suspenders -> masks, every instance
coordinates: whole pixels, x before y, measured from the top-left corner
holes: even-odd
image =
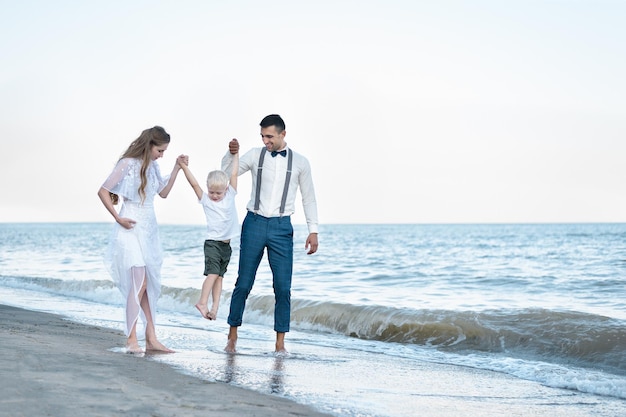
[[[288,164],[285,182],[281,201],[280,212],[280,216],[282,217],[284,213],[288,191],[290,179],[292,171],[292,167],[293,157],[291,149],[288,149]],[[257,213],[259,209],[260,203],[260,196],[262,173],[262,169],[265,156],[267,149],[263,148],[260,155],[259,159],[259,163],[257,171],[257,179],[255,197],[254,212]]]
[[[262,169],[263,164],[265,155],[267,150],[263,148],[260,155],[258,168],[257,173],[257,179],[255,201],[254,210],[255,214],[258,212],[260,203],[260,191],[261,187]]]

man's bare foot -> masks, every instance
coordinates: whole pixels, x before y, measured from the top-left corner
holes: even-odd
[[[209,311],[206,317],[207,318],[210,320],[216,320],[217,316],[217,308],[214,308]]]
[[[289,353],[286,349],[284,345],[284,342],[276,342],[275,353],[283,354],[287,354]]]
[[[175,351],[168,348],[158,341],[159,340],[155,340],[150,342],[146,341],[146,351],[156,352],[169,353],[174,353]]]
[[[284,341],[285,339],[285,333],[283,332],[276,332],[276,337],[275,352],[278,353],[284,354],[288,354],[287,350],[286,350]]]
[[[197,303],[195,306],[199,311],[204,318],[213,320],[214,319],[209,318],[208,313],[209,315],[209,311],[206,304]]]
[[[238,327],[236,326],[230,326],[228,336],[228,341],[226,346],[224,350],[228,353],[236,353],[236,345],[238,337],[238,330],[237,332]]]
[[[237,339],[228,339],[227,345],[226,346],[224,350],[227,353],[236,353],[236,347]]]

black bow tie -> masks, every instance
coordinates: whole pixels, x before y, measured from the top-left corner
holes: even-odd
[[[287,152],[286,149],[285,150],[279,151],[272,151],[271,154],[272,157],[276,157],[276,155],[280,154],[281,156],[286,157]]]

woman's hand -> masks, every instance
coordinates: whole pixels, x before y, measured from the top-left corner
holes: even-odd
[[[178,156],[176,160],[176,165],[178,168],[182,167],[183,163],[184,165],[188,165],[189,163],[189,156],[187,155],[182,154]]]
[[[117,220],[118,224],[119,224],[126,229],[132,229],[136,223],[137,222],[133,220],[128,218],[120,218]]]

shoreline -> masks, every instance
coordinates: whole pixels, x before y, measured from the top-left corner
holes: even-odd
[[[497,372],[458,365],[418,361],[407,367],[396,367],[395,356],[359,356],[330,346],[299,345],[300,353],[292,357],[287,368],[273,355],[246,353],[228,355],[220,350],[181,350],[173,354],[126,354],[122,347],[126,338],[120,330],[78,323],[61,315],[5,305],[0,303],[0,417],[41,416],[72,417],[123,415],[132,417],[209,416],[232,417],[249,416],[264,417],[277,416],[316,417],[342,415],[411,416],[438,417],[452,415],[470,415],[478,417],[517,416],[586,417],[591,415],[624,416],[626,402],[620,399],[549,386]],[[221,370],[226,378],[218,381],[184,373],[184,364]],[[271,392],[257,391],[236,381],[261,374],[263,384],[270,384]],[[321,395],[320,399],[303,404],[281,395],[286,386],[304,392],[309,400]],[[371,398],[362,392],[375,392]],[[210,340],[215,332],[208,332],[207,336]]]
[[[62,416],[71,417],[120,415],[131,416],[202,416],[213,415],[238,417],[243,416],[272,417],[276,415],[310,417],[330,416],[285,398],[265,394],[219,382],[212,382],[186,375],[166,364],[151,359],[149,354],[135,355],[111,351],[126,339],[120,331],[76,323],[54,314],[38,312],[0,304],[0,337],[2,341],[0,348],[0,372],[2,379],[0,386],[0,416]]]

